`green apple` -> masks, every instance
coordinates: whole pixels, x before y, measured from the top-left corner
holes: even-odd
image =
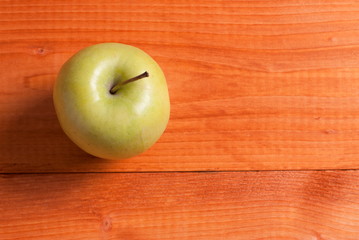
[[[145,52],[135,47],[118,43],[102,43],[82,49],[68,60],[61,69],[55,84],[53,92],[54,105],[61,127],[69,138],[82,149],[92,155],[107,159],[121,159],[133,157],[147,150],[160,138],[168,123],[170,111],[170,104],[166,79],[159,65]]]

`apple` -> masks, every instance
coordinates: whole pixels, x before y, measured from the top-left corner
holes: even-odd
[[[139,154],[150,148],[162,135],[168,123],[170,112],[170,103],[166,79],[159,65],[145,52],[133,46],[117,43],[103,43],[87,47],[81,50],[73,56],[62,66],[53,89],[53,99],[56,112],[60,125],[68,137],[83,150],[92,155],[102,158],[115,160],[129,158]]]

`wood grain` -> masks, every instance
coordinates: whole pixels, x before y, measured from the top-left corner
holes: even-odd
[[[145,171],[244,170],[289,169],[353,169],[359,167],[359,48],[359,3],[355,1],[329,1],[321,0],[299,1],[223,1],[219,0],[179,1],[103,1],[0,0],[0,152],[0,172],[74,172]],[[68,140],[59,127],[52,104],[52,87],[58,71],[64,61],[81,48],[100,42],[122,42],[140,47],[154,57],[162,67],[167,77],[172,105],[171,118],[167,130],[158,143],[141,156],[120,162],[113,162],[92,158],[81,151]]]
[[[0,175],[0,207],[1,211],[0,230],[2,240],[16,240],[74,239],[78,240],[97,239],[124,239],[128,240],[171,239],[240,239],[253,240],[268,239],[319,240],[323,239],[350,240],[359,239],[359,173],[355,171],[302,172],[276,171],[268,172],[187,173],[140,173],[50,174]]]

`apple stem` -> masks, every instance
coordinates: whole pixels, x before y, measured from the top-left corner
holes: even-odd
[[[122,86],[131,82],[133,82],[149,76],[148,72],[147,71],[135,77],[129,79],[123,82],[121,82],[117,84],[110,89],[110,93],[113,94],[115,94]]]

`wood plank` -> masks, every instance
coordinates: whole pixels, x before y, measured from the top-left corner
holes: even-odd
[[[0,6],[0,133],[0,172],[69,172],[148,171],[239,170],[294,169],[354,169],[359,167],[359,81],[359,14],[359,3],[355,1],[344,1],[336,2],[323,0],[297,1],[235,1],[209,0],[170,2],[164,0],[156,1],[78,1],[30,0],[25,2],[17,0],[2,0]],[[92,158],[81,151],[68,140],[59,127],[54,111],[51,98],[53,84],[60,66],[76,51],[86,46],[102,42],[121,42],[134,45],[145,50],[159,62],[167,76],[172,106],[170,123],[164,135],[155,146],[142,155],[125,161],[115,162]]]
[[[295,172],[283,171],[266,172],[189,173],[118,173],[72,174],[22,174],[1,175],[0,182],[0,235],[2,240],[83,239],[174,239],[248,239],[323,239],[350,240],[359,239],[359,171],[299,171]]]

